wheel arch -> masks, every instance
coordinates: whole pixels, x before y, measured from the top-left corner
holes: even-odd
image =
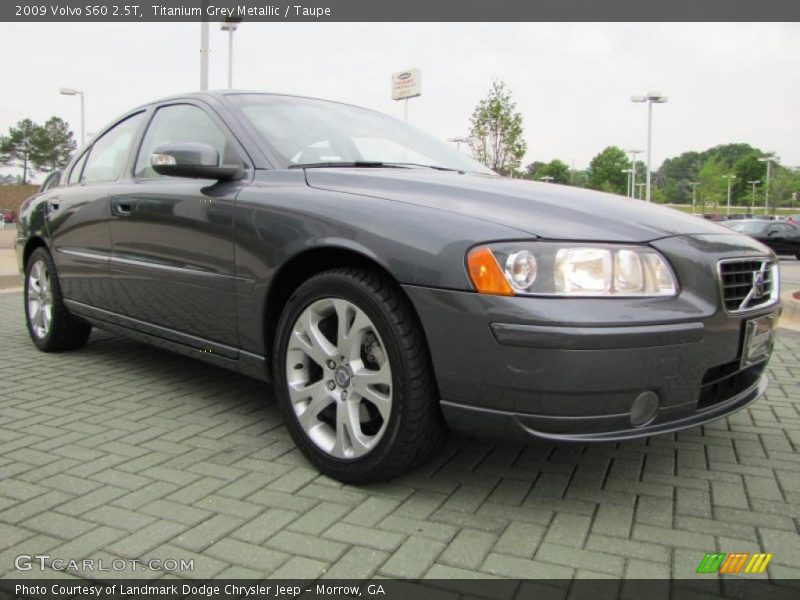
[[[326,270],[342,267],[352,267],[368,269],[379,273],[396,284],[399,291],[407,301],[419,325],[426,344],[427,340],[420,318],[412,301],[405,292],[397,279],[379,259],[363,250],[341,245],[324,245],[304,250],[294,255],[281,265],[271,280],[266,295],[264,311],[264,335],[265,349],[268,354],[272,353],[278,321],[287,302],[298,287],[309,278]]]
[[[22,266],[23,270],[27,268],[28,261],[32,253],[39,247],[43,247],[49,251],[49,247],[44,238],[37,235],[29,238],[25,244],[23,251],[22,262]]]

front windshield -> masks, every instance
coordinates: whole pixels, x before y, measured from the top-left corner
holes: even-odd
[[[752,235],[760,233],[764,227],[764,225],[762,222],[752,221],[742,221],[734,226],[733,229],[737,232]]]
[[[376,163],[397,166],[421,166],[491,174],[490,170],[443,142],[398,120],[374,111],[328,101],[263,94],[234,94],[227,96],[243,113],[253,127],[278,155],[286,167],[306,165],[312,166],[360,163],[375,167]]]

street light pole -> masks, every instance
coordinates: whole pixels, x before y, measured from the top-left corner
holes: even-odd
[[[469,143],[469,140],[470,141],[468,137],[460,136],[462,137],[452,137],[447,139],[448,142],[455,143],[457,147],[457,150],[460,151],[460,145],[463,143]]]
[[[732,181],[738,177],[734,175],[730,174],[723,176],[723,179],[727,178],[728,182],[727,189],[727,205],[726,214],[730,216],[731,206],[731,201]]]
[[[696,214],[696,189],[699,184],[700,186],[700,182],[688,182],[688,183],[692,188],[692,215]]]
[[[209,80],[208,81],[209,58],[209,25],[208,21],[201,21],[201,28],[200,71],[200,87],[201,91],[208,90]]]
[[[771,163],[776,160],[776,158],[773,153],[768,153],[766,156],[758,158],[758,162],[765,162],[767,166],[765,189],[765,203],[764,214],[767,215],[769,208],[770,174],[771,176]]]
[[[751,214],[754,210],[756,185],[760,183],[760,180],[751,180],[747,183],[752,185],[752,189],[751,210]]]
[[[647,167],[646,180],[646,201],[651,202],[651,157],[652,135],[652,107],[653,103],[666,103],[668,98],[659,92],[651,91],[644,96],[632,96],[631,101],[639,103],[646,102],[648,106],[647,119],[647,133],[646,156]]]
[[[626,195],[631,198],[633,194],[632,190],[633,190],[632,174],[634,173],[634,169],[624,169],[620,172],[626,173],[627,179],[627,186]]]
[[[84,95],[83,91],[72,88],[61,87],[60,94],[72,96],[76,95],[80,96],[80,121],[81,143],[82,147],[85,143],[85,110]]]
[[[636,179],[636,158],[637,154],[641,154],[643,150],[634,149],[625,151],[631,155],[632,169],[631,181],[629,193],[630,197],[634,197],[635,193]]]
[[[228,32],[228,89],[233,89],[233,49],[234,33],[237,29],[238,25],[241,21],[241,18],[230,18],[225,20],[221,26],[221,31]]]

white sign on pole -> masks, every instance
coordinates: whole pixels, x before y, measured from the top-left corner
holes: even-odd
[[[421,95],[421,73],[419,69],[410,69],[403,71],[392,74],[392,100],[401,100],[419,96]]]

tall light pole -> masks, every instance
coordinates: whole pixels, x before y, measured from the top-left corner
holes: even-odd
[[[630,196],[634,197],[635,188],[636,184],[636,156],[642,153],[642,150],[638,149],[631,149],[625,151],[631,155],[632,168],[633,172],[632,171],[630,190]]]
[[[201,91],[208,90],[209,84],[209,55],[210,51],[209,44],[209,23],[206,16],[207,14],[208,0],[202,0],[201,7],[203,18],[200,24],[201,28],[200,68],[200,87]]]
[[[728,180],[727,189],[727,205],[726,214],[730,216],[731,206],[731,201],[732,181],[738,177],[732,174],[729,174],[722,177]]]
[[[632,169],[624,169],[620,171],[627,174],[627,187],[626,194],[628,197],[632,197],[632,191],[633,187],[632,182],[632,175],[635,171],[631,168]]]
[[[771,163],[777,160],[773,153],[768,153],[767,155],[759,158],[758,159],[759,162],[765,162],[767,166],[765,189],[765,205],[764,214],[767,215],[769,207],[770,178],[771,172]]]
[[[457,150],[460,151],[460,145],[463,143],[469,143],[470,139],[467,137],[462,137],[452,137],[447,139],[448,142],[455,143],[457,147]]]
[[[761,184],[760,180],[751,180],[747,182],[752,186],[751,212],[751,214],[754,210],[755,200],[756,184],[757,186],[760,182]]]
[[[242,19],[240,18],[230,18],[225,20],[221,26],[221,31],[228,33],[228,89],[233,89],[233,41],[234,37],[233,35]]]
[[[77,95],[80,96],[80,121],[81,143],[82,147],[85,143],[85,110],[84,95],[83,91],[72,88],[62,87],[60,90],[60,94],[64,95],[73,96]]]
[[[699,184],[700,186],[700,182],[688,182],[688,183],[692,188],[692,215],[696,214],[696,189]]]
[[[643,96],[632,96],[631,101],[639,103],[646,102],[648,106],[647,117],[647,133],[646,156],[647,167],[646,180],[646,201],[651,202],[651,156],[652,134],[652,105],[655,103],[663,103],[667,102],[667,97],[659,92],[651,91]]]

